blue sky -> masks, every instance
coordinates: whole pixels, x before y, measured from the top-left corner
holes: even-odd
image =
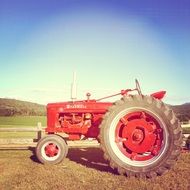
[[[190,74],[190,1],[186,0],[145,1],[99,0],[34,0],[30,1],[22,0],[0,0],[0,97],[5,97],[31,101],[45,104],[49,102],[60,101],[65,101],[70,99],[70,85],[72,81],[72,72],[77,70],[78,86],[78,99],[85,98],[85,93],[88,91],[92,93],[92,98],[97,98],[114,93],[116,93],[122,89],[134,87],[134,79],[137,77],[141,84],[142,91],[146,94],[161,90],[167,90],[167,95],[165,101],[171,104],[178,104],[190,102]]]

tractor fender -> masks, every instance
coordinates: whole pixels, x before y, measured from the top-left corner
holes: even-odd
[[[165,97],[166,91],[160,91],[156,92],[149,95],[155,98],[160,100],[163,99],[164,95]]]

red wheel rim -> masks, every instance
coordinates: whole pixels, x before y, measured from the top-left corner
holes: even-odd
[[[45,153],[47,157],[53,157],[57,156],[57,155],[59,151],[59,149],[57,145],[53,143],[49,143],[49,144],[45,146]]]
[[[134,111],[136,112],[128,113],[121,118],[120,119],[115,129],[115,142],[118,148],[124,155],[132,160],[137,161],[145,161],[149,160],[153,158],[159,154],[161,150],[163,141],[164,141],[163,134],[163,130],[160,125],[158,121],[150,114],[145,111]]]

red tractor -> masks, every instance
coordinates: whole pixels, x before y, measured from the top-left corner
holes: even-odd
[[[96,138],[100,144],[104,154],[104,158],[109,161],[110,165],[113,169],[117,169],[119,174],[124,174],[128,176],[145,177],[153,177],[165,173],[176,161],[180,154],[182,142],[182,131],[180,123],[170,108],[160,100],[164,97],[166,92],[164,91],[157,92],[150,95],[143,95],[138,82],[136,79],[136,85],[135,89],[129,89],[123,90],[119,93],[114,95],[122,95],[121,99],[113,103],[100,101],[113,96],[109,96],[98,100],[90,99],[90,94],[87,92],[87,99],[80,101],[71,101],[60,103],[51,103],[47,105],[47,126],[46,130],[47,135],[40,140],[36,148],[36,153],[37,157],[41,163],[55,164],[59,163],[67,156],[68,150],[68,142],[76,140],[84,141],[82,139]],[[133,90],[137,92],[134,96]],[[63,135],[61,134],[67,134],[67,136]]]

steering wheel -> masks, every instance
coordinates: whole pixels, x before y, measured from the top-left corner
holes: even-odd
[[[142,95],[142,91],[141,90],[140,85],[137,79],[135,79],[136,86],[136,90],[137,90],[139,95]]]

